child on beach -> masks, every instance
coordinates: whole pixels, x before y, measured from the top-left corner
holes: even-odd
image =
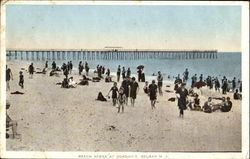
[[[115,81],[113,86],[108,93],[108,96],[111,91],[112,91],[112,98],[113,106],[116,106],[117,94],[118,91],[117,84]]]
[[[22,73],[24,72],[20,71],[19,74],[20,74],[19,77],[19,87],[20,85],[23,90],[24,84],[24,77]]]
[[[143,87],[144,93],[148,94],[149,93],[148,82],[147,80],[145,83],[145,86]]]
[[[126,101],[126,96],[124,92],[124,88],[122,87],[120,87],[118,94],[118,113],[120,113],[120,109],[122,109],[122,114],[124,111],[124,105]]]

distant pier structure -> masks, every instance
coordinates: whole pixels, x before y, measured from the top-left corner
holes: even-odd
[[[40,50],[39,49],[35,50],[28,50],[20,49],[10,50],[6,50],[6,54],[10,59],[15,58],[13,59],[30,60],[37,60],[35,61],[44,60],[130,60],[153,59],[178,59],[182,60],[187,59],[217,59],[217,50],[161,50],[139,49],[124,49],[121,47],[106,47],[103,49],[74,49],[62,50],[58,49]]]

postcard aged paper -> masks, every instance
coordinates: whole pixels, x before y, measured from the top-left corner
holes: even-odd
[[[249,158],[249,21],[249,4],[241,2],[170,2],[132,1],[121,2],[83,1],[2,1],[1,6],[1,129],[1,158],[8,158],[119,158],[234,158],[245,159]]]

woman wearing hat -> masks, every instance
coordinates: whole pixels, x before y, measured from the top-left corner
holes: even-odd
[[[178,106],[180,110],[179,118],[180,117],[182,117],[183,119],[184,115],[184,110],[187,108],[186,105],[187,104],[186,100],[188,93],[188,91],[185,87],[186,83],[181,83],[181,85],[176,91],[176,93],[178,101]]]

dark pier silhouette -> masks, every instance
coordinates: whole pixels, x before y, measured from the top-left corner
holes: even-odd
[[[29,60],[44,61],[46,60],[50,61],[51,60],[132,60],[149,59],[147,60],[154,59],[177,59],[181,60],[188,59],[217,59],[217,50],[166,50],[132,49],[115,49],[105,48],[105,49],[79,50],[74,49],[68,50],[30,50],[5,50],[9,60],[13,58],[17,60],[19,56],[21,60]]]

